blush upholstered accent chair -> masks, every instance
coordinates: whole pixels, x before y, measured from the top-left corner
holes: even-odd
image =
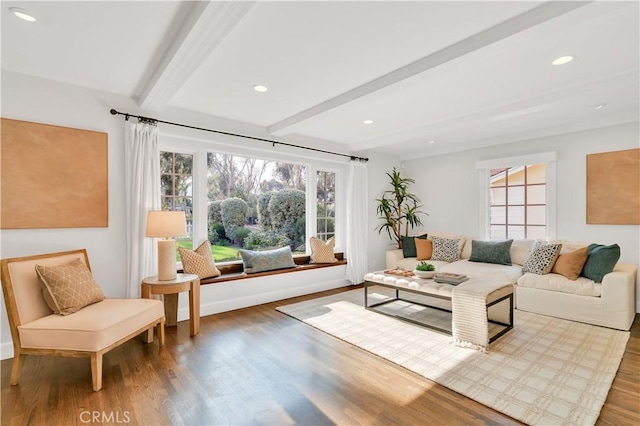
[[[71,251],[0,260],[2,286],[14,348],[14,355],[10,380],[13,386],[18,383],[22,361],[25,355],[46,355],[79,357],[90,356],[93,391],[99,391],[102,386],[102,358],[105,353],[143,332],[147,332],[147,340],[153,339],[153,328],[158,324],[159,346],[164,345],[164,309],[161,301],[150,299],[107,299],[97,290],[100,301],[85,306],[73,313],[54,314],[43,294],[43,287],[36,269],[55,267],[76,266],[83,270],[92,280],[88,257],[85,249]]]

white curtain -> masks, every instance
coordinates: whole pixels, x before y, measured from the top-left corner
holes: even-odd
[[[358,284],[364,282],[364,275],[368,272],[368,219],[369,213],[367,163],[360,160],[351,160],[349,167],[349,178],[347,194],[347,262],[346,275],[352,284]]]
[[[128,119],[125,123],[125,183],[126,205],[127,270],[128,298],[140,298],[140,284],[142,279],[148,276],[154,275],[157,270],[157,248],[154,239],[145,237],[146,220],[148,210],[160,210],[160,167],[158,141],[158,129],[156,125],[144,123],[132,123]]]

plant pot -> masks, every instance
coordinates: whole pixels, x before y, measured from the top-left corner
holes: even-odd
[[[416,276],[422,279],[431,279],[435,275],[436,271],[424,271],[414,270],[413,272],[415,276]]]

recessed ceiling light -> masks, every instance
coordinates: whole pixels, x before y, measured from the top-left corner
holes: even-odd
[[[567,55],[569,56],[563,56],[556,59],[551,63],[554,65],[563,65],[568,63],[575,59],[575,56],[571,55]]]
[[[37,19],[26,10],[21,8],[15,7],[8,8],[14,15],[23,20],[30,22],[33,22]]]
[[[598,104],[592,107],[593,109],[598,110],[602,109],[607,106],[605,105],[607,104],[601,103],[603,104]]]
[[[363,124],[372,124],[373,122],[373,120],[371,120],[367,119],[369,120],[365,120],[364,119]]]
[[[428,140],[427,143],[429,144],[433,144],[437,141],[433,140]]]
[[[266,86],[262,85],[256,85],[252,87],[255,91],[263,93],[268,91],[268,88]]]

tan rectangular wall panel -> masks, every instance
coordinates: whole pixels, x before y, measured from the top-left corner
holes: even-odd
[[[107,133],[83,130],[1,118],[1,143],[0,228],[5,229],[104,227],[108,227],[108,142]]]
[[[627,150],[594,154],[587,155],[587,224],[628,224],[635,225],[640,224],[640,149]]]

